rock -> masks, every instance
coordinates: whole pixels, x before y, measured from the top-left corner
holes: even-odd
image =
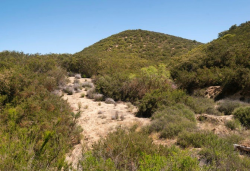
[[[120,116],[121,121],[123,121],[125,118],[123,114]]]
[[[77,79],[81,79],[81,75],[80,74],[76,74],[75,77]]]
[[[105,101],[105,103],[110,104],[115,104],[116,102],[111,98],[106,98]]]
[[[102,94],[97,93],[93,94],[93,96],[94,100],[99,101],[101,101],[102,100],[104,96]]]
[[[74,90],[72,86],[69,86],[63,89],[63,91],[69,95],[72,95],[74,92]]]
[[[115,114],[114,116],[113,114],[111,117],[111,120],[115,120],[116,118]]]
[[[211,86],[209,87],[208,87],[205,93],[205,97],[210,98],[214,98],[222,92],[222,87],[220,86]]]
[[[83,82],[82,85],[82,87],[86,88],[86,87],[90,88],[94,88],[94,84],[90,82]]]
[[[236,144],[233,144],[235,150],[238,150],[242,152],[250,152],[250,147],[245,146]]]

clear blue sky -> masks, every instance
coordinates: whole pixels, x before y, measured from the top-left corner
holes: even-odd
[[[242,23],[250,20],[250,0],[124,0],[43,0],[0,0],[0,51],[9,50],[21,51],[25,53],[74,53],[80,51],[84,48],[104,38],[128,29],[140,29],[159,32],[199,41],[205,43],[217,38],[218,33],[227,29],[234,24],[238,25]]]

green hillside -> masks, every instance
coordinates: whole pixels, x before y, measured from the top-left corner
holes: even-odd
[[[135,105],[138,110],[135,115],[139,117],[150,117],[150,124],[143,126],[139,123],[127,128],[120,126],[110,130],[107,136],[102,138],[90,148],[84,142],[81,158],[78,165],[79,170],[239,170],[249,170],[250,166],[249,156],[234,150],[234,144],[250,144],[250,105],[237,100],[225,99],[218,101],[205,98],[199,90],[194,93],[186,93],[213,85],[222,85],[224,96],[242,90],[243,95],[250,94],[250,21],[239,26],[233,25],[229,30],[219,33],[219,38],[207,44],[155,32],[139,30],[128,30],[106,38],[75,54],[49,54],[45,55],[6,51],[0,52],[0,170],[73,170],[72,164],[65,162],[65,156],[74,149],[74,145],[79,144],[82,140],[91,141],[78,124],[78,117],[86,114],[88,107],[92,110],[93,106],[88,106],[79,97],[78,111],[74,113],[75,107],[62,98],[64,92],[71,96],[75,90],[69,91],[67,75],[80,77],[78,73],[85,77],[91,77],[95,85],[90,88],[84,85],[91,84],[75,79],[73,87],[86,90],[87,94],[81,94],[81,98],[90,98],[91,94],[100,108],[104,109],[101,101],[114,100],[114,112],[118,119],[117,103],[121,100],[127,102],[127,110],[132,112]],[[109,111],[99,111],[91,116],[103,119],[102,124],[116,121],[102,114]],[[123,117],[123,110],[119,114],[121,123],[127,116]],[[219,115],[235,115],[233,116],[221,116]],[[85,106],[81,111],[81,105]]]
[[[138,30],[127,30],[104,39],[86,48],[80,52],[74,54],[72,62],[73,64],[77,64],[74,68],[70,68],[74,71],[80,72],[89,76],[99,73],[105,74],[117,72],[124,72],[129,71],[133,72],[143,67],[163,62],[169,61],[170,58],[184,54],[198,45],[202,44],[195,41],[160,33],[150,31]]]
[[[218,39],[214,40],[208,44],[202,45],[192,50],[186,54],[180,57],[175,58],[172,64],[176,66],[173,67],[171,72],[174,79],[175,79],[179,86],[188,90],[191,91],[195,89],[215,85],[219,85],[223,86],[223,95],[231,94],[243,89],[244,94],[249,94],[250,86],[250,41],[250,22],[246,22],[238,26],[234,25],[229,28],[231,29],[219,33]]]

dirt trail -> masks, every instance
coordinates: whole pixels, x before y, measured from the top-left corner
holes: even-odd
[[[140,123],[138,124],[144,125],[149,124],[150,120],[146,118],[138,118],[134,116],[136,109],[135,107],[124,102],[120,102],[115,104],[107,104],[104,102],[97,102],[91,99],[86,98],[88,97],[81,98],[82,93],[86,94],[84,87],[81,92],[70,95],[64,94],[63,99],[67,100],[72,107],[74,112],[78,112],[78,107],[80,103],[81,107],[81,111],[82,111],[81,115],[77,120],[77,124],[83,128],[82,136],[83,134],[83,140],[81,140],[81,144],[75,145],[73,152],[66,157],[66,161],[73,164],[73,167],[76,168],[78,161],[81,157],[82,147],[85,146],[91,148],[92,144],[97,141],[102,137],[104,137],[110,132],[114,130],[118,127],[128,127],[136,123]],[[86,81],[91,82],[91,79],[85,78],[80,79],[81,84]],[[68,84],[73,84],[74,80],[74,77],[70,77],[70,83]],[[111,119],[117,114],[119,115],[119,119]],[[124,118],[122,121],[120,118],[123,114]]]

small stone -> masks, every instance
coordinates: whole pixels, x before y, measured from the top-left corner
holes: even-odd
[[[115,119],[118,120],[119,116],[119,112],[117,110],[115,114]]]
[[[111,118],[111,120],[115,120],[116,119],[115,115],[112,115]]]
[[[123,114],[120,116],[121,121],[123,121],[125,118]]]

